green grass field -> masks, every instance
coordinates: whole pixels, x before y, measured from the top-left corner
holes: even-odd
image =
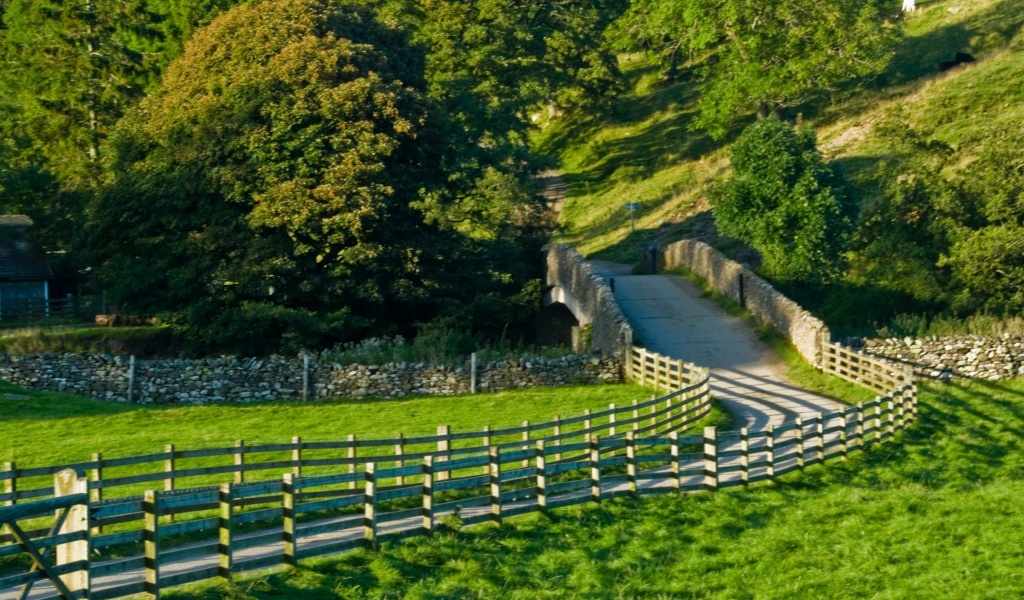
[[[26,390],[0,382],[0,462],[16,461],[20,469],[88,460],[93,452],[101,452],[107,458],[162,452],[165,444],[175,444],[178,450],[231,446],[237,438],[250,443],[288,443],[294,435],[301,435],[304,441],[341,441],[352,433],[363,439],[388,439],[400,432],[408,436],[435,434],[437,425],[449,424],[453,432],[480,431],[486,424],[495,427],[514,427],[526,420],[533,422],[549,421],[558,416],[578,416],[586,409],[602,410],[612,403],[622,406],[653,396],[654,390],[632,385],[617,385],[531,389],[512,392],[444,397],[421,397],[398,400],[355,400],[191,406],[144,406],[117,404],[53,392]],[[718,408],[707,418],[706,425],[728,425],[729,413]]]
[[[501,527],[484,526],[446,533],[310,563],[297,569],[243,578],[231,586],[215,585],[168,592],[165,597],[182,599],[369,598],[617,598],[1012,598],[1024,593],[1024,389],[1024,381],[923,386],[919,421],[889,443],[852,455],[847,463],[831,463],[786,476],[774,483],[710,494],[673,495],[610,502],[598,507],[578,507],[513,519]]]

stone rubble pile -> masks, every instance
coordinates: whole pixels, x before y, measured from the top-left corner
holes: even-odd
[[[964,336],[960,337],[930,336],[923,338],[901,338],[871,339],[862,341],[863,351],[868,354],[895,360],[912,366],[917,376],[947,380],[954,377],[976,379],[997,380],[1024,376],[1024,334],[1005,334],[1001,336]]]
[[[249,402],[263,400],[302,400],[305,378],[303,360],[274,357],[264,359],[223,357],[193,360],[173,359],[135,361],[134,379],[130,374],[129,359],[99,354],[45,354],[26,356],[0,356],[0,379],[25,387],[61,391],[112,401],[148,404],[205,404],[223,402]],[[374,365],[343,365],[310,360],[308,398],[356,398],[371,397],[394,398],[416,395],[450,395],[470,392],[471,376],[468,366],[441,366],[413,363]],[[522,388],[580,384],[615,383],[622,381],[622,364],[617,358],[594,355],[572,355],[555,359],[523,358],[480,364],[477,369],[477,391],[497,391]],[[130,381],[133,385],[131,396],[128,389]]]

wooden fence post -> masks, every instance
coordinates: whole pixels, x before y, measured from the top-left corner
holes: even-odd
[[[422,460],[423,477],[422,484],[422,527],[424,535],[431,535],[434,529],[434,514],[433,491],[434,474],[433,469],[433,456],[425,456]]]
[[[673,431],[673,423],[674,419],[673,414],[673,407],[672,398],[666,399],[665,410],[665,415],[662,422],[664,425],[663,432]],[[657,428],[655,428],[655,432],[657,432]]]
[[[522,423],[524,430],[522,434],[522,440],[525,444],[521,447],[525,451],[530,449],[528,442],[530,441],[529,426],[529,421],[524,420]],[[530,464],[530,460],[528,458],[524,458],[522,462],[522,468],[528,468]]]
[[[639,417],[638,400],[633,399],[632,403],[633,409],[632,415],[633,425],[632,430],[635,431],[639,429]]]
[[[881,416],[882,412],[881,405],[882,401],[881,397],[877,397],[876,400],[874,420],[875,422],[875,434],[872,441],[876,443],[880,442],[883,434]]]
[[[219,530],[219,541],[218,545],[219,563],[218,576],[226,582],[230,582],[233,570],[232,541],[232,527],[234,496],[233,483],[222,483],[220,487],[218,496],[219,502],[219,516],[218,520]]]
[[[637,494],[636,461],[636,454],[635,435],[634,431],[627,431],[626,436],[626,457],[627,479],[629,493],[635,497]]]
[[[670,444],[671,470],[673,485],[674,489],[678,491],[681,487],[681,480],[679,459],[680,449],[678,434],[675,430],[669,433]]]
[[[240,439],[235,441],[234,463],[237,469],[234,472],[234,483],[239,484],[244,483],[244,469],[243,471],[245,460],[244,458],[245,454],[244,441]]]
[[[90,460],[97,465],[90,471],[90,480],[94,485],[90,485],[89,494],[91,503],[101,503],[103,498],[102,487],[103,474],[102,465],[102,453],[93,453]],[[92,535],[98,535],[102,533],[102,526],[96,526],[91,529]]]
[[[816,415],[816,435],[818,447],[817,452],[817,463],[822,464],[825,462],[825,450],[824,427],[824,416],[822,412],[818,412]]]
[[[482,438],[482,446],[489,448],[492,446],[492,441],[491,430],[490,426],[486,425],[483,427]],[[483,465],[483,472],[485,475],[489,475],[491,470],[489,465]]]
[[[859,450],[863,450],[865,445],[865,430],[864,426],[865,416],[863,402],[859,402],[856,406],[855,441],[856,448]]]
[[[840,430],[841,456],[841,461],[846,461],[848,456],[848,409],[844,409],[841,415]]]
[[[887,401],[887,423],[886,428],[888,437],[894,436],[896,430],[895,423],[896,412],[895,409],[895,405],[892,399]]]
[[[488,452],[489,485],[490,489],[490,503],[492,520],[499,525],[502,523],[501,480],[500,482],[500,449],[496,446],[490,446]]]
[[[601,489],[600,456],[600,436],[593,436],[588,439],[589,451],[589,457],[591,489],[591,498],[593,502],[600,504],[602,496]]]
[[[401,457],[404,455],[404,435],[401,433],[396,434],[395,455],[396,459],[395,466],[399,468],[404,467],[404,462]],[[405,485],[405,477],[399,474],[396,478],[396,485]]]
[[[357,455],[356,448],[356,436],[352,434],[347,435],[347,440],[349,443],[347,456],[350,460],[348,467],[348,471],[351,475],[356,472],[356,468],[355,459]],[[354,480],[349,483],[349,489],[353,491],[356,487],[356,483]]]
[[[616,406],[613,402],[609,405],[610,415],[609,413],[608,434],[606,434],[610,437],[615,435],[616,431],[615,425],[616,419],[616,414],[614,411],[616,410]]]
[[[554,441],[554,445],[559,446],[561,445],[561,420],[560,416],[556,415],[554,419],[553,432]],[[562,454],[560,451],[556,453],[556,461],[562,461]]]
[[[716,427],[706,427],[704,430],[704,486],[706,491],[717,491],[718,487],[718,460],[717,437],[717,431]]]
[[[650,411],[651,415],[651,428],[652,434],[656,433],[658,424],[658,418],[656,414],[658,410],[656,399],[657,398],[652,396],[651,401],[651,406]]]
[[[545,444],[544,440],[537,440],[535,448],[535,460],[536,492],[538,509],[542,512],[547,510],[546,462],[545,449]]]
[[[283,524],[284,558],[285,564],[292,567],[297,566],[297,558],[296,554],[297,548],[295,502],[295,489],[294,484],[296,477],[291,473],[284,473],[282,477],[282,502]]]
[[[144,593],[152,600],[158,600],[160,591],[159,572],[159,492],[152,490],[144,491],[144,499],[142,504],[144,516],[144,528],[143,532],[144,550],[144,567],[145,571],[144,586]]]
[[[81,504],[70,507],[58,534],[84,533],[84,539],[57,545],[54,549],[56,566],[79,562],[84,563],[84,568],[60,576],[61,583],[72,593],[81,592],[87,597],[90,589],[90,572],[89,508],[87,504]],[[54,497],[61,497],[76,494],[88,494],[89,490],[88,480],[80,476],[73,469],[64,469],[54,475]]]
[[[437,427],[437,435],[443,438],[437,442],[437,454],[434,456],[435,462],[439,462],[448,460],[448,453],[450,449],[451,442],[450,433],[450,425],[441,425]],[[440,481],[447,480],[450,474],[444,470],[435,474],[435,480]]]
[[[165,452],[168,456],[164,462],[164,473],[165,471],[164,488],[164,492],[172,492],[175,488],[175,472],[176,468],[175,449],[175,444],[167,444],[165,447]],[[166,523],[174,523],[174,514],[168,514],[165,518]]]
[[[793,430],[795,435],[796,451],[795,455],[796,457],[797,467],[801,470],[803,470],[805,465],[804,456],[804,441],[803,422],[802,417],[798,416],[795,419],[795,425]]]
[[[302,471],[302,445],[301,436],[293,436],[292,441],[292,474],[296,477],[301,477]]]
[[[774,479],[774,467],[775,453],[774,449],[775,435],[774,425],[769,424],[766,429],[765,448],[766,472],[766,476],[768,480]]]
[[[377,485],[375,469],[376,467],[375,463],[366,463],[364,467],[364,523],[365,539],[370,547],[376,546],[377,529],[377,513],[376,509],[377,489]]]
[[[749,451],[749,432],[748,428],[744,427],[740,429],[740,443],[741,459],[740,470],[741,482],[744,487],[749,486]]]
[[[4,503],[5,506],[10,506],[16,504],[17,486],[17,470],[15,461],[3,463],[3,470],[8,473],[9,477],[4,483],[4,490],[9,498]]]
[[[589,442],[592,438],[591,427],[592,423],[590,418],[591,410],[589,409],[584,409],[584,417],[585,415],[584,424],[585,440]]]

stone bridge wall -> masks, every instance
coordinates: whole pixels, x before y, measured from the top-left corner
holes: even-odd
[[[823,322],[775,289],[770,284],[750,270],[725,256],[707,244],[694,240],[684,240],[666,246],[656,258],[664,269],[683,267],[703,278],[716,290],[750,311],[758,321],[769,325],[776,331],[790,340],[803,357],[813,365],[820,365],[822,357],[822,340],[828,341],[831,334]],[[651,257],[643,256],[649,262]]]
[[[570,306],[581,325],[590,324],[590,348],[605,355],[624,357],[626,349],[632,346],[633,332],[607,283],[575,249],[566,245],[556,245],[548,248],[546,258],[546,285],[561,288],[561,292],[570,296],[570,302],[576,306]]]

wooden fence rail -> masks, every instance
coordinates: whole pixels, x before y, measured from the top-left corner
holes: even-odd
[[[11,589],[31,583],[51,586],[51,598],[87,597],[98,600],[142,593],[153,599],[169,586],[211,579],[230,580],[237,572],[298,563],[307,558],[431,533],[448,524],[500,523],[506,517],[610,498],[672,492],[712,491],[769,480],[798,469],[847,457],[848,453],[891,438],[916,416],[916,388],[910,379],[869,403],[761,429],[724,432],[709,427],[699,435],[680,435],[678,430],[707,413],[709,402],[707,371],[638,353],[632,361],[648,382],[673,380],[683,386],[670,394],[633,405],[547,423],[473,433],[456,433],[445,427],[435,436],[378,440],[279,444],[164,453],[105,462],[101,456],[79,466],[74,495],[51,489],[52,498],[0,507],[0,524],[7,526],[9,544],[0,546],[0,558],[28,553],[32,565],[30,573],[0,576],[0,600],[18,597]],[[167,471],[107,479],[111,468],[166,460]],[[860,368],[853,376],[881,385],[898,377],[888,370],[842,357]],[[51,567],[39,549],[63,545],[84,544],[85,558],[60,558]],[[104,499],[97,491],[142,483],[161,484],[136,495]],[[176,479],[213,474],[228,480],[213,486],[176,489]],[[72,529],[52,511],[73,505],[83,507],[87,516]],[[181,460],[225,456],[231,464],[208,467],[181,467]],[[50,528],[31,533],[17,526],[18,521],[50,515]],[[249,452],[286,453],[287,459],[249,462]],[[365,456],[356,454],[356,448],[394,448],[394,453]],[[277,470],[274,478],[248,482],[246,473]],[[318,449],[339,452],[336,458],[306,458]],[[46,468],[29,472],[33,478],[48,475]]]

